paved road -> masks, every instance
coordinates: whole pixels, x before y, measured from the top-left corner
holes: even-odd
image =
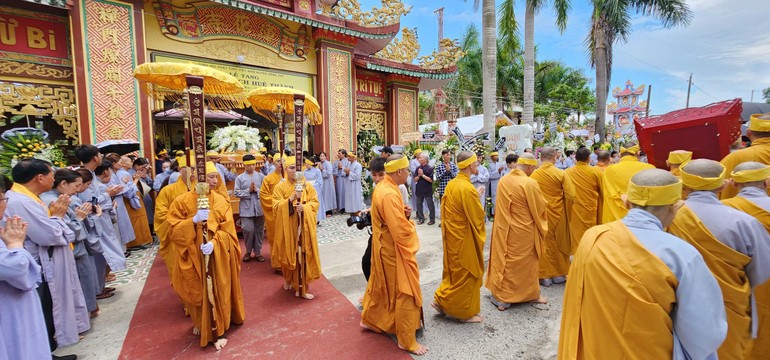
[[[420,270],[426,330],[419,340],[430,349],[428,355],[418,358],[425,359],[551,359],[556,357],[564,285],[555,285],[544,289],[543,293],[550,301],[545,305],[516,305],[503,312],[498,311],[489,301],[489,292],[482,287],[481,313],[485,320],[482,324],[464,324],[437,316],[431,305],[433,294],[440,284],[443,265],[442,243],[440,230],[437,226],[417,225],[421,246],[417,258]],[[366,285],[361,269],[360,260],[365,249],[368,232],[345,228],[343,216],[336,216],[321,226],[323,235],[336,233],[335,240],[322,244],[319,248],[325,276],[354,304],[363,295]],[[485,247],[485,260],[489,250],[488,243]],[[487,227],[487,233],[491,235],[491,222]]]
[[[485,321],[480,324],[464,324],[439,317],[429,305],[441,280],[442,266],[442,245],[440,229],[436,226],[419,225],[417,231],[422,244],[417,259],[420,267],[426,329],[419,341],[431,349],[422,359],[553,359],[556,355],[563,289],[563,284],[544,289],[544,295],[550,300],[548,305],[517,305],[504,312],[499,311],[488,302],[489,292],[482,287],[481,311]],[[129,269],[117,274],[117,296],[99,302],[102,314],[92,321],[92,330],[87,333],[85,339],[72,347],[58,350],[56,355],[77,353],[80,359],[116,359],[120,352],[130,321],[154,257],[156,248],[143,251],[134,253],[129,260]],[[345,216],[335,216],[324,221],[318,228],[319,248],[324,275],[354,304],[358,306],[357,299],[363,295],[366,284],[362,273],[360,260],[366,246],[369,233],[345,226]],[[491,223],[487,228],[487,233],[491,234]],[[486,245],[485,256],[489,252]]]

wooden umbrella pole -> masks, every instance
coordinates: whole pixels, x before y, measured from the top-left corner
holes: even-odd
[[[197,203],[197,209],[209,209],[208,195],[210,190],[206,179],[206,160],[205,123],[204,111],[203,82],[203,77],[186,75],[188,101],[190,106],[191,142],[196,161],[197,182],[195,190],[198,196]],[[211,331],[214,346],[218,349],[225,345],[219,342],[217,334],[217,320],[215,308],[215,299],[213,291],[213,282],[210,265],[210,255],[203,255],[204,269],[204,275],[206,286],[206,291],[210,306],[208,310],[211,321],[211,329],[201,329],[201,331]],[[206,221],[201,221],[197,226],[196,230],[202,234],[203,245],[208,243],[208,229]]]
[[[303,204],[307,201],[302,197],[305,184],[301,169],[304,163],[303,156],[303,145],[304,103],[305,99],[304,95],[296,94],[294,98],[295,139],[295,152],[296,166],[297,170],[295,174],[296,181],[295,184],[295,190],[299,196],[299,203]],[[304,210],[299,216],[296,259],[298,276],[298,289],[299,296],[304,298],[307,293],[306,264],[305,265],[306,255],[302,231],[304,223]]]

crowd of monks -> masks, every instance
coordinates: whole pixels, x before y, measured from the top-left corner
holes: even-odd
[[[720,161],[695,158],[687,149],[670,152],[667,172],[639,160],[640,147],[632,142],[620,147],[620,160],[607,166],[609,155],[583,147],[576,151],[574,165],[562,171],[557,148],[507,155],[502,165],[494,154],[486,171],[499,173],[493,186],[494,212],[486,270],[483,251],[487,236],[487,217],[482,202],[487,186],[473,183],[483,166],[481,156],[463,150],[456,155],[456,174],[445,185],[440,199],[444,273],[430,305],[438,314],[466,323],[480,323],[481,285],[490,289],[490,302],[501,312],[518,303],[547,303],[540,287],[566,282],[558,354],[560,359],[673,358],[680,359],[770,359],[770,175],[770,115],[753,115],[747,132],[752,146],[733,152]],[[177,178],[161,188],[154,204],[154,230],[174,289],[204,346],[213,343],[218,350],[227,343],[222,337],[231,325],[244,323],[245,313],[239,277],[242,261],[268,261],[261,254],[263,239],[271,244],[270,266],[284,278],[283,288],[300,299],[313,299],[309,284],[322,276],[315,226],[342,202],[347,212],[370,211],[372,226],[367,287],[362,300],[361,327],[375,332],[394,334],[400,348],[420,356],[429,350],[415,339],[424,321],[417,254],[420,245],[405,185],[415,176],[405,155],[385,153],[369,166],[376,184],[369,211],[352,199],[361,196],[350,189],[351,198],[332,196],[337,205],[324,198],[323,173],[314,174],[314,162],[307,163],[302,177],[294,156],[244,155],[245,171],[234,179],[246,252],[241,251],[226,183],[215,163],[206,162],[205,184],[196,182],[195,165],[182,156],[175,160]],[[112,199],[125,189],[109,185],[114,172],[91,145],[78,149],[83,169],[52,169],[50,164],[34,159],[21,161],[11,170],[15,182],[0,203],[0,213],[6,221],[0,236],[0,298],[4,305],[0,326],[2,358],[47,358],[56,346],[73,344],[90,327],[89,312],[98,311],[94,298],[103,291],[104,263],[112,267],[122,249],[104,241],[120,228],[102,214],[118,205]],[[360,181],[355,156],[343,165],[346,154],[340,151],[332,191],[339,196],[339,180]],[[132,199],[123,204],[136,210]]]

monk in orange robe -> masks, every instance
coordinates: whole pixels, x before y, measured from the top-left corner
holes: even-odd
[[[636,143],[630,142],[621,147],[620,154],[621,158],[618,163],[608,166],[604,174],[603,184],[602,188],[603,192],[603,197],[602,222],[607,223],[622,219],[628,211],[625,206],[622,199],[631,178],[637,173],[643,170],[655,168],[652,164],[643,163],[638,159],[638,155],[641,150]]]
[[[770,235],[770,197],[766,193],[770,176],[770,166],[756,162],[745,162],[736,166],[731,175],[730,185],[737,188],[738,192],[737,196],[721,201],[726,205],[749,214],[762,223],[766,230]],[[746,359],[757,360],[770,359],[770,282],[766,282],[754,288],[758,325],[757,336],[754,340],[751,350],[747,355]]]
[[[609,152],[605,150],[600,150],[597,154],[597,162],[595,166],[597,168],[603,172],[610,164],[611,156],[610,152]]]
[[[434,302],[430,305],[440,313],[458,319],[462,322],[480,322],[484,320],[480,315],[480,289],[482,285],[484,272],[483,249],[486,238],[485,213],[478,200],[479,192],[470,181],[470,175],[476,172],[479,165],[477,156],[469,151],[462,151],[457,156],[459,173],[455,178],[449,181],[441,201],[441,213],[444,221],[441,227],[444,253],[442,282],[434,295]]]
[[[624,198],[630,209],[622,220],[594,227],[588,230],[580,242],[570,269],[570,278],[565,287],[558,355],[559,360],[590,359],[595,360],[635,359],[705,359],[716,358],[716,350],[725,338],[726,326],[725,313],[719,286],[695,248],[663,230],[672,221],[681,205],[682,184],[669,172],[657,169],[642,170],[631,179]]]
[[[724,187],[725,168],[718,162],[706,159],[695,159],[682,166],[682,180],[687,196],[686,205],[680,209],[669,228],[668,232],[690,243],[698,250],[721,287],[727,316],[728,327],[727,338],[718,350],[719,359],[743,359],[749,353],[758,324],[757,313],[753,300],[753,289],[767,281],[770,276],[770,236],[756,219],[749,215],[722,204],[718,198],[718,194]]]
[[[296,157],[289,157],[283,162],[286,172],[286,179],[278,184],[273,191],[272,199],[273,213],[275,217],[275,231],[271,250],[273,259],[279,264],[285,281],[284,290],[295,289],[295,295],[308,300],[313,299],[314,295],[300,288],[299,276],[303,275],[305,286],[321,277],[321,269],[316,232],[317,214],[320,204],[314,187],[308,183],[303,186],[300,194],[296,190]],[[301,236],[303,261],[298,264],[297,252],[299,236]],[[301,222],[302,227],[301,234],[297,234]]]
[[[416,341],[415,332],[421,327],[422,317],[422,296],[419,281],[419,268],[416,258],[419,245],[414,222],[410,221],[411,207],[405,205],[398,187],[406,182],[409,176],[409,162],[403,155],[395,154],[390,156],[385,166],[386,176],[375,188],[372,197],[371,217],[372,221],[372,241],[371,272],[362,303],[363,308],[361,326],[374,332],[395,334],[400,348],[417,355],[425,354],[428,349]]]
[[[544,253],[540,256],[539,272],[542,285],[549,286],[553,283],[559,284],[564,282],[569,268],[572,243],[570,239],[569,217],[571,212],[575,195],[575,189],[570,179],[564,171],[555,167],[556,158],[558,151],[552,147],[544,147],[540,152],[541,166],[532,173],[530,178],[537,181],[542,195],[547,205],[547,211],[548,231],[544,240]]]
[[[173,272],[175,268],[175,251],[173,247],[173,241],[168,237],[170,225],[167,216],[170,207],[174,200],[187,192],[194,189],[195,183],[194,170],[194,165],[190,166],[187,165],[186,157],[183,156],[176,159],[180,173],[178,181],[162,188],[155,200],[154,228],[159,240],[159,245],[158,252],[163,259],[169,273],[169,277],[173,279]]]
[[[528,177],[537,168],[537,161],[531,153],[523,153],[519,158],[514,169],[499,180],[496,204],[496,214],[490,247],[488,271],[485,285],[492,294],[492,303],[496,305],[500,311],[506,310],[513,303],[531,302],[546,303],[547,299],[541,295],[539,281],[539,260],[545,250],[544,238],[548,232],[547,208],[537,181]]]
[[[176,267],[173,272],[172,286],[182,301],[194,324],[193,334],[200,334],[200,346],[205,347],[217,337],[221,337],[232,324],[241,325],[245,318],[244,304],[239,276],[241,268],[241,250],[237,236],[231,207],[228,200],[215,191],[208,191],[209,209],[198,209],[197,203],[199,196],[194,189],[178,197],[171,205],[168,211],[167,220],[169,224],[168,238],[172,240],[176,258]],[[209,189],[216,187],[220,177],[215,167],[207,165],[206,176]],[[211,279],[214,303],[210,302],[207,289],[207,275]],[[218,351],[227,343],[225,339],[219,338],[214,344]],[[216,320],[216,334],[212,333],[212,321]],[[209,255],[208,263],[209,273],[203,255]],[[204,230],[209,243],[203,244]],[[202,229],[203,221],[206,228]]]
[[[747,136],[751,141],[751,146],[731,153],[724,157],[720,162],[725,166],[728,180],[733,170],[738,164],[749,161],[753,161],[765,164],[770,166],[770,113],[766,114],[757,114],[751,115],[747,132]],[[733,187],[726,187],[720,194],[721,199],[731,198],[737,194],[737,189]]]
[[[583,147],[576,151],[576,158],[577,162],[576,166],[570,167],[565,171],[567,176],[571,181],[574,186],[575,195],[569,216],[569,226],[571,245],[571,255],[575,252],[580,240],[585,232],[592,227],[601,223],[602,195],[603,172],[599,168],[588,165],[591,152],[589,148]]]
[[[260,202],[264,212],[265,222],[266,240],[272,247],[272,239],[275,233],[275,215],[273,211],[273,192],[278,183],[283,180],[284,172],[280,153],[273,157],[274,161],[275,170],[265,177],[260,188]],[[271,264],[272,268],[278,270],[280,266],[275,258],[271,254]]]

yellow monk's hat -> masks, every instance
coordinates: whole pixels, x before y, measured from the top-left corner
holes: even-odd
[[[413,155],[417,155],[422,153],[422,149],[418,148],[415,151],[414,149]]]
[[[498,152],[496,151],[492,152],[488,155],[491,156],[499,156]]]
[[[176,156],[182,156],[184,155],[184,151],[180,150],[177,150],[175,153]]]
[[[693,190],[700,191],[705,191],[718,189],[724,184],[724,180],[726,173],[726,168],[720,164],[722,171],[718,177],[711,178],[707,178],[692,174],[691,174],[686,171],[687,167],[685,163],[685,166],[680,167],[681,173],[681,178],[684,186]]]
[[[265,157],[262,153],[258,153],[254,155],[256,160],[260,161],[264,161]]]
[[[678,165],[683,164],[691,160],[693,154],[691,151],[679,150],[675,150],[670,152],[667,160],[670,165]]]
[[[290,157],[282,158],[284,166],[288,167],[294,165],[296,165],[296,157],[292,156]]]
[[[476,154],[473,154],[472,156],[462,161],[457,163],[458,170],[459,169],[464,169],[476,162],[478,161],[478,158]]]
[[[401,158],[395,160],[387,161],[384,166],[386,174],[387,173],[393,173],[401,169],[408,168],[409,164],[409,160],[405,157],[401,157]]]
[[[210,162],[206,162],[206,175],[213,173],[218,173],[217,169],[214,163],[209,161]]]
[[[673,184],[662,186],[641,186],[629,181],[629,184],[627,188],[627,200],[632,203],[639,206],[662,206],[671,205],[681,200],[682,192],[682,181],[678,181]]]
[[[770,178],[770,166],[766,166],[758,169],[752,169],[737,171],[733,171],[731,174],[731,178],[737,183],[746,183],[763,181]]]
[[[281,154],[279,153],[277,153],[273,155],[272,158],[275,161],[277,161],[281,160]]]
[[[187,160],[186,156],[182,155],[176,157],[176,161],[179,167],[188,167]],[[190,158],[191,162],[190,167],[195,167],[196,163],[195,158],[193,154],[191,154]]]
[[[625,153],[629,153],[634,155],[638,155],[640,151],[640,149],[639,145],[635,145],[627,148],[622,146],[621,145],[620,152],[621,154]]]
[[[314,162],[306,158],[305,157],[304,162],[307,165],[313,166],[314,164]]]
[[[749,126],[749,130],[759,132],[770,132],[770,113],[765,114],[754,114],[750,116]]]
[[[217,151],[213,150],[208,150],[210,151],[207,151],[206,155],[209,156],[214,156],[218,157],[220,155]]]

